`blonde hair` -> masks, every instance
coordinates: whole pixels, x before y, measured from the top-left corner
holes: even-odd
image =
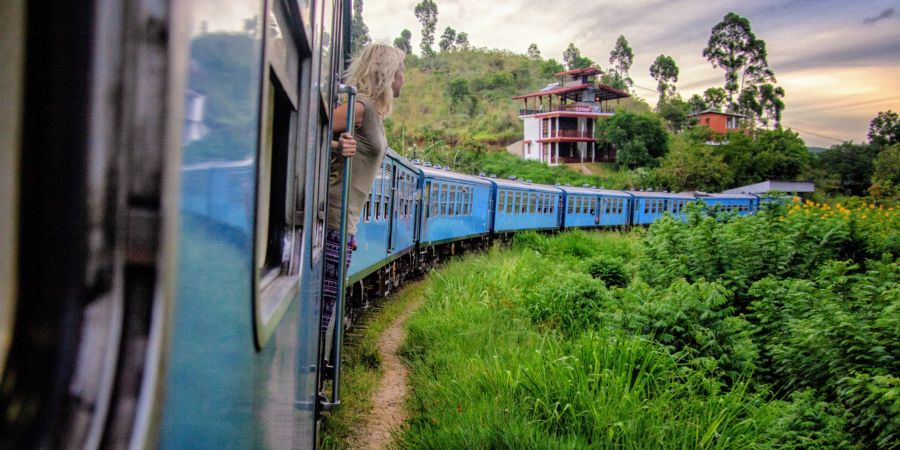
[[[370,44],[350,63],[347,74],[347,83],[356,87],[359,93],[368,97],[373,100],[378,111],[383,119],[391,114],[394,95],[392,84],[396,73],[400,70],[406,55],[404,51],[394,47],[383,44]]]

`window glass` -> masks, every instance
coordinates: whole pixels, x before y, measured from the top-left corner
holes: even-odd
[[[574,198],[570,196],[566,196],[566,204],[567,202],[566,208],[567,214],[572,214],[574,210]]]
[[[453,216],[456,212],[456,203],[457,199],[456,196],[457,190],[457,186],[453,185],[450,185],[449,190],[448,212],[448,216]]]
[[[498,198],[497,211],[501,212],[505,211],[506,205],[506,196],[505,192],[501,191],[498,194]]]
[[[590,209],[589,213],[592,215],[596,215],[597,205],[597,198],[593,196],[590,200]]]
[[[520,196],[519,211],[522,215],[523,214],[527,212],[528,198],[528,194],[525,192],[519,192]]]

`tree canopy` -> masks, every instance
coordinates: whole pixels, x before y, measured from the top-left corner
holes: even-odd
[[[621,110],[610,118],[599,122],[597,126],[598,137],[614,147],[616,151],[616,164],[620,167],[632,168],[657,165],[656,159],[666,154],[668,147],[668,136],[662,123],[657,116],[648,114],[637,114]]]
[[[536,44],[535,43],[531,43],[528,48],[527,51],[527,56],[531,59],[536,60],[541,58],[541,53]]]
[[[355,0],[353,3],[353,16],[351,20],[351,55],[357,55],[364,48],[371,43],[371,39],[368,28],[364,21],[362,16],[363,10],[363,0]]]
[[[617,40],[615,46],[610,54],[609,62],[613,67],[613,71],[616,78],[629,88],[633,85],[633,81],[629,76],[629,71],[632,65],[634,56],[633,51],[624,35],[620,35]]]
[[[675,61],[672,57],[660,53],[650,68],[650,74],[657,82],[657,90],[660,94],[659,105],[665,104],[665,99],[675,93],[675,82],[678,82],[679,69]]]
[[[450,27],[446,27],[443,33],[439,42],[439,47],[442,52],[446,52],[451,51],[455,49],[456,39],[456,31]]]
[[[900,143],[900,116],[895,112],[890,110],[880,112],[870,123],[868,135],[870,143],[877,146],[882,147],[894,144]]]
[[[404,29],[401,33],[400,37],[394,39],[393,43],[394,47],[398,48],[404,51],[408,55],[412,53],[411,33],[408,29]]]
[[[435,55],[432,45],[434,42],[434,35],[437,22],[438,10],[436,3],[431,0],[423,0],[415,6],[414,13],[416,17],[422,25],[422,39],[420,43],[421,57],[431,57]]]
[[[563,54],[563,61],[568,70],[591,67],[596,64],[590,59],[581,55],[581,51],[571,42]]]

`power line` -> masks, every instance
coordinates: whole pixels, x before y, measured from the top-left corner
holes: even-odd
[[[847,142],[847,140],[835,138],[830,136],[825,135],[794,127],[785,124],[785,126],[791,129],[807,134],[827,139],[841,143]]]

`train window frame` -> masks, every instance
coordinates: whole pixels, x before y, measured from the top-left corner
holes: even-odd
[[[264,15],[262,29],[269,31],[263,35],[261,87],[259,99],[259,120],[257,124],[256,185],[255,191],[256,207],[253,228],[252,300],[254,345],[260,351],[270,338],[299,292],[301,281],[301,247],[305,234],[316,230],[304,230],[305,184],[296,175],[304,172],[308,163],[304,135],[315,132],[306,129],[306,124],[318,109],[300,108],[307,103],[300,96],[300,74],[309,68],[313,58],[301,35],[291,33],[291,15],[281,3],[273,2],[268,5]]]
[[[497,211],[505,214],[506,202],[506,197],[505,192],[499,190],[498,194],[497,207]]]
[[[566,196],[566,208],[567,214],[573,214],[574,208],[574,197],[570,196]]]

